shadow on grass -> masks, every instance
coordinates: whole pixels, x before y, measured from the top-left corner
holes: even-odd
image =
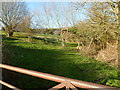
[[[18,39],[10,37],[6,37],[5,35],[2,35],[2,40],[18,40]]]
[[[18,35],[20,36],[14,36],[17,38],[27,38],[29,37],[24,35],[22,36]]]
[[[48,38],[43,38],[37,37],[33,37],[33,39],[40,40],[46,43],[59,44],[56,39]]]
[[[97,65],[100,63],[91,62],[89,63],[85,62],[85,60],[84,58],[80,56],[68,55],[62,54],[65,53],[64,51],[56,49],[35,49],[25,48],[18,46],[8,44],[9,46],[5,45],[7,46],[3,47],[3,51],[6,47],[9,51],[10,50],[9,54],[7,54],[3,52],[4,57],[7,58],[9,57],[10,63],[3,61],[3,63],[23,68],[37,71],[51,74],[58,75],[70,78],[86,81],[92,81],[97,79],[101,76],[98,75],[99,71],[103,68],[99,68],[103,66],[101,63],[101,65]],[[34,77],[18,73],[10,71],[5,70],[9,74],[5,74],[3,71],[3,77],[4,81],[5,81],[15,86],[23,89],[27,88],[31,89],[32,88],[47,89],[58,84],[58,83],[42,79],[41,79]],[[110,70],[113,68],[107,67],[104,68],[109,68]],[[102,78],[103,78],[107,77],[103,75]],[[12,43],[11,41],[10,43]],[[6,60],[5,58],[4,60]],[[9,56],[6,56],[7,55]]]

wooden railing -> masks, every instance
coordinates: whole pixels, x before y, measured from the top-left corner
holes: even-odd
[[[37,78],[42,78],[48,80],[54,81],[59,83],[61,83],[49,89],[50,90],[56,90],[62,88],[64,88],[65,86],[66,90],[69,90],[70,88],[74,90],[78,90],[77,88],[93,89],[106,89],[104,90],[108,89],[112,90],[117,88],[113,87],[102,85],[89,82],[82,81],[68,78],[54,75],[40,72],[35,71],[31,70],[29,70],[21,68],[16,67],[3,64],[0,64],[0,68],[2,68],[13,71],[25,74],[32,76],[39,77]],[[21,90],[19,89],[18,88],[7,83],[2,81],[0,81],[0,83],[12,89],[17,90]]]

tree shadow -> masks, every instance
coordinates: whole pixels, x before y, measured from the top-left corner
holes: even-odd
[[[10,37],[6,37],[5,35],[2,35],[2,40],[18,40],[18,39]]]
[[[15,36],[13,37],[20,38],[28,38],[28,36],[22,35],[23,36],[18,35],[20,36]]]
[[[33,39],[40,40],[46,43],[58,44],[58,41],[56,39],[48,38],[43,38],[37,37],[33,37]]]

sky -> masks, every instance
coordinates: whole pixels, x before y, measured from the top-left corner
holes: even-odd
[[[26,2],[27,6],[29,11],[33,17],[32,19],[32,23],[31,27],[33,28],[37,28],[35,27],[39,28],[43,27],[52,28],[69,27],[73,26],[72,25],[72,24],[73,18],[75,22],[76,21],[75,23],[78,23],[79,21],[87,19],[87,17],[82,13],[86,11],[81,12],[83,11],[82,10],[76,11],[71,11],[74,9],[70,6],[70,2]],[[45,12],[43,7],[46,7],[47,11],[47,13],[50,12],[49,14],[53,15],[51,16],[48,15],[48,17]],[[67,19],[69,19],[69,22],[71,22],[71,23],[69,23],[68,23]],[[58,22],[59,20],[60,25],[59,27]],[[59,19],[58,21],[57,16],[58,15]],[[47,17],[48,19],[49,17],[49,23],[48,21]],[[3,26],[0,26],[0,29],[1,27]],[[67,9],[67,14],[66,12]],[[55,14],[56,12],[57,14]],[[72,17],[74,16],[74,18]],[[3,24],[0,24],[1,25]]]
[[[46,22],[47,23],[46,27],[47,26],[51,28],[66,27],[71,26],[71,24],[67,24],[66,18],[69,18],[71,22],[72,18],[73,20],[72,15],[74,16],[74,20],[78,22],[79,20],[83,20],[87,18],[82,12],[81,10],[78,11],[73,11],[73,12],[69,14],[68,14],[69,12],[73,10],[73,8],[71,8],[70,3],[66,2],[27,2],[27,5],[29,10],[33,15],[33,23],[37,22],[38,24],[42,23],[41,27],[42,26],[44,22],[44,26]],[[47,13],[51,14],[50,15],[49,15],[47,16],[45,12],[43,7],[46,7]],[[60,17],[59,21],[61,26],[58,25],[57,16],[55,15],[58,15],[59,19]],[[66,15],[64,12],[65,12],[66,9],[68,13]],[[48,21],[47,17],[48,19],[49,17],[49,23]],[[33,26],[35,26],[34,23]],[[66,8],[65,10],[63,9]],[[54,13],[56,12],[57,14]],[[50,16],[51,15],[52,15],[52,17]],[[74,15],[73,13],[74,12]]]

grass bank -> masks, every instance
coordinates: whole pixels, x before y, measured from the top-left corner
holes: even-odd
[[[86,81],[103,84],[106,85],[117,87],[120,87],[120,83],[119,85],[120,80],[119,73],[120,71],[115,68],[109,66],[105,63],[84,57],[77,54],[78,52],[74,50],[72,49],[74,49],[76,45],[71,44],[67,43],[68,46],[69,44],[69,47],[63,48],[60,47],[60,42],[56,41],[52,42],[46,42],[40,38],[34,38],[32,42],[27,42],[27,38],[24,36],[18,36],[21,34],[16,34],[16,36],[11,38],[6,38],[8,37],[3,36],[3,51],[4,59],[3,63],[9,64],[15,66],[23,68],[51,74],[58,75],[70,78]],[[26,88],[49,88],[55,85],[56,85],[56,83],[51,81],[46,80],[22,74],[16,73],[14,73],[14,77],[10,76],[9,78],[14,79],[12,80],[6,81],[12,83],[16,86],[23,89]]]

